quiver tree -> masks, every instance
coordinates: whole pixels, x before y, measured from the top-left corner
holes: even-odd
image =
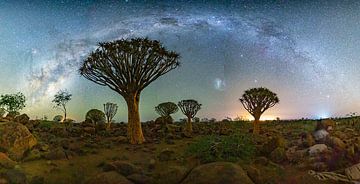
[[[183,100],[179,102],[178,101],[178,105],[184,115],[187,116],[186,131],[190,133],[192,133],[193,129],[192,128],[192,118],[194,118],[197,113],[201,108],[201,104],[200,104],[195,100],[190,99],[188,100]]]
[[[155,111],[162,117],[166,117],[170,116],[178,111],[178,107],[175,103],[171,102],[165,102],[163,103],[162,103],[155,107]]]
[[[158,78],[179,66],[179,54],[173,51],[169,51],[163,47],[159,41],[154,40],[150,40],[146,38],[125,39],[109,42],[99,43],[99,47],[89,55],[87,59],[83,63],[79,70],[81,75],[90,80],[102,86],[107,86],[124,97],[128,107],[128,128],[127,132],[128,138],[131,144],[142,144],[145,140],[143,135],[140,121],[139,108],[140,95],[142,90]]]
[[[111,127],[112,120],[116,114],[117,112],[118,107],[117,104],[109,102],[108,101],[105,105],[104,103],[104,110],[106,117],[106,121],[107,125],[106,128],[108,131]]]
[[[71,100],[72,96],[67,90],[60,90],[54,95],[54,99],[51,101],[55,104],[54,108],[57,108],[63,111],[64,113],[64,117],[63,121],[65,121],[67,118],[67,111],[66,104]]]
[[[272,107],[276,104],[279,103],[279,99],[275,93],[266,88],[261,87],[259,88],[253,88],[245,91],[241,98],[239,99],[243,106],[254,118],[253,128],[253,132],[254,134],[258,134],[260,130],[259,121],[262,114],[268,109]]]

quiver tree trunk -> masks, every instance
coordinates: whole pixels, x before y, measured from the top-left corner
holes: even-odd
[[[106,129],[108,132],[111,128],[111,119],[110,121],[108,117],[107,120]]]
[[[143,135],[142,130],[140,119],[139,110],[139,106],[140,94],[138,93],[132,93],[134,94],[129,94],[125,99],[127,103],[128,109],[128,132],[127,130],[128,135],[127,136],[131,144],[142,144],[145,140]]]
[[[192,120],[191,116],[188,116],[187,119],[186,126],[185,130],[189,133],[192,133],[193,132],[192,125]]]
[[[254,116],[253,129],[253,134],[259,134],[260,132],[260,119],[261,113],[256,114],[252,115]]]

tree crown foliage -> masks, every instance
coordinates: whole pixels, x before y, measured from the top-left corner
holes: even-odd
[[[109,87],[123,96],[127,96],[129,94],[138,93],[152,82],[162,75],[179,66],[179,61],[180,56],[175,52],[166,50],[158,40],[150,40],[146,38],[134,38],[132,39],[124,39],[108,42],[99,43],[99,47],[89,55],[87,59],[83,63],[79,71],[82,76],[100,85]]]
[[[66,104],[71,100],[72,96],[72,94],[71,94],[66,90],[62,90],[58,91],[54,96],[54,100],[53,98],[52,102],[55,103],[55,107],[61,107],[65,108]]]
[[[171,116],[170,115],[177,112],[178,111],[178,107],[175,103],[171,102],[166,102],[162,103],[155,107],[155,111],[161,116],[163,117],[167,116]]]
[[[19,92],[15,94],[9,94],[1,95],[0,98],[0,106],[4,107],[6,110],[7,111],[11,113],[15,113],[19,111],[25,107],[26,98],[25,97],[23,93]]]
[[[201,108],[201,105],[203,104],[199,104],[196,100],[190,99],[186,100],[183,100],[179,102],[178,103],[179,108],[180,108],[184,115],[188,116],[186,117],[194,118],[197,113]]]
[[[102,110],[94,109],[89,110],[86,114],[85,119],[91,120],[94,124],[101,123],[105,123],[105,116],[104,112],[100,111]]]
[[[255,115],[260,115],[268,109],[272,107],[276,104],[279,103],[279,99],[276,93],[273,92],[266,88],[262,87],[258,88],[252,88],[248,90],[247,89],[239,100],[247,111],[254,116]]]

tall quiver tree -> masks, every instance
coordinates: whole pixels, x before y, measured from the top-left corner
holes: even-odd
[[[66,104],[71,100],[72,96],[67,90],[60,90],[54,95],[54,99],[51,101],[55,104],[54,108],[57,108],[63,111],[64,113],[64,118],[63,120],[64,122],[67,118],[67,109]]]
[[[199,104],[196,100],[190,99],[188,100],[183,100],[179,102],[178,101],[178,105],[184,115],[187,116],[186,130],[188,133],[192,133],[193,129],[192,128],[192,118],[194,118],[199,110],[201,109],[201,105],[203,104]]]
[[[105,105],[104,103],[104,110],[106,117],[107,124],[106,129],[109,130],[110,130],[111,126],[112,120],[116,114],[117,112],[118,107],[117,104],[109,102],[108,101]]]
[[[79,70],[81,75],[90,80],[102,86],[107,86],[124,97],[128,107],[128,128],[127,132],[129,140],[131,144],[142,144],[145,140],[143,135],[140,121],[139,108],[140,94],[143,89],[158,78],[179,66],[179,56],[176,52],[165,49],[159,41],[154,40],[150,40],[146,38],[135,38],[125,40],[123,39],[110,42],[99,43],[99,47],[88,56]]]
[[[171,102],[163,102],[165,103],[160,103],[159,105],[155,107],[155,111],[162,117],[165,118],[171,118],[171,114],[173,114],[177,112],[178,111],[178,107],[175,103]]]
[[[260,132],[260,128],[259,124],[261,115],[268,109],[272,107],[276,104],[280,102],[279,101],[278,95],[266,88],[261,87],[259,88],[253,88],[245,91],[241,98],[239,99],[245,109],[254,117],[253,128],[253,132],[254,134],[258,134]]]

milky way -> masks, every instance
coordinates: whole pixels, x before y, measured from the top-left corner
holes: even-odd
[[[10,79],[3,77],[0,82],[5,87],[1,92],[25,91],[29,100],[26,112],[39,116],[46,115],[51,116],[57,114],[55,110],[49,111],[51,98],[57,90],[66,88],[73,93],[74,99],[70,108],[74,112],[70,115],[79,120],[89,108],[101,108],[103,102],[112,101],[122,105],[119,109],[118,120],[126,120],[126,110],[124,101],[118,95],[107,88],[98,86],[80,77],[77,73],[79,65],[89,52],[95,49],[98,42],[135,37],[147,37],[160,40],[166,47],[180,53],[182,66],[159,79],[144,91],[141,103],[142,118],[146,120],[156,117],[153,107],[164,101],[178,101],[185,98],[195,98],[203,104],[203,108],[199,116],[220,118],[242,116],[246,115],[238,100],[244,90],[251,87],[264,86],[279,94],[281,104],[268,112],[266,116],[286,118],[340,116],[359,108],[360,97],[357,93],[360,89],[358,68],[360,28],[358,22],[360,15],[356,14],[360,7],[358,2],[335,3],[307,2],[247,3],[240,1],[231,1],[221,4],[213,2],[202,3],[178,2],[163,2],[153,3],[125,1],[100,4],[92,2],[75,3],[65,2],[60,4],[38,3],[27,4],[3,3],[0,9],[1,38],[0,62],[3,75],[19,74]],[[18,14],[13,13],[14,8],[24,10]]]

